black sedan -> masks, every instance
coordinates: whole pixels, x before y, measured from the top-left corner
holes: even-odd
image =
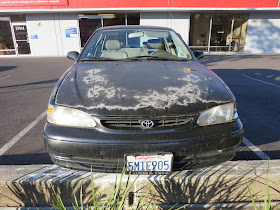
[[[90,170],[106,172],[120,172],[125,165],[127,171],[140,174],[167,174],[175,170],[194,169],[219,164],[232,158],[243,136],[243,127],[237,113],[235,98],[228,86],[214,73],[199,63],[197,59],[203,57],[203,52],[199,51],[192,52],[177,33],[170,28],[141,26],[114,26],[101,28],[95,31],[88,41],[81,54],[72,51],[68,53],[68,57],[75,60],[75,64],[68,69],[58,82],[49,100],[47,121],[44,131],[45,142],[51,158],[55,164],[65,167],[81,170]]]

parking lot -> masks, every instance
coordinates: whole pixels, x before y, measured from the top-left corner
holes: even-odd
[[[56,82],[62,74],[73,62],[65,58],[17,57],[19,58],[0,58],[0,94],[1,98],[0,103],[1,113],[0,136],[0,164],[5,165],[38,164],[43,164],[52,163],[45,149],[43,139],[43,129],[46,118],[45,112],[50,94]],[[228,85],[236,96],[239,115],[245,127],[245,137],[234,159],[235,160],[280,159],[280,153],[280,107],[280,55],[208,55],[199,61],[211,69],[223,79]]]

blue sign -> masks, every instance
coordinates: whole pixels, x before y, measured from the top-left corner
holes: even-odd
[[[31,39],[38,39],[38,35],[37,34],[35,35],[31,35]]]
[[[77,36],[77,29],[78,28],[74,27],[69,28],[71,27],[65,29],[65,33],[67,38],[76,38]]]

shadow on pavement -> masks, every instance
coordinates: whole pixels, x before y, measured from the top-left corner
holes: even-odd
[[[52,90],[54,87],[53,85],[49,85],[51,86],[40,87],[26,88],[22,89],[18,90],[20,89],[9,91],[4,91],[6,92],[1,91],[0,94],[0,95],[2,94],[11,93],[15,93],[28,91],[37,90],[48,89]]]
[[[217,64],[222,61],[227,61],[229,66],[232,65],[230,62],[242,62],[241,64],[244,62],[250,62],[254,65],[253,61],[255,60],[262,59],[270,60],[273,62],[279,62],[280,55],[278,54],[267,55],[259,54],[244,54],[226,55],[213,55],[206,54],[204,58],[198,61],[202,64],[206,66],[209,66]],[[237,64],[239,64],[238,67],[241,67],[240,63]]]
[[[0,66],[0,72],[2,72],[12,70],[18,67],[16,66]]]
[[[237,107],[239,116],[243,124],[245,133],[244,136],[260,149],[272,159],[280,159],[280,148],[279,144],[280,138],[280,129],[279,131],[280,123],[279,119],[280,109],[280,93],[280,69],[259,69],[255,68],[239,69],[234,69],[213,69],[214,72],[223,79],[230,88],[237,99]],[[246,160],[256,160],[256,155],[252,155],[252,152],[248,151],[238,151],[235,160],[245,159]]]
[[[53,164],[48,153],[37,153],[33,154],[22,154],[8,155],[4,155],[0,156],[0,165],[23,165],[42,164]]]
[[[254,68],[250,69],[246,68],[247,69],[212,69],[213,73],[214,72],[224,80],[229,86],[234,83],[234,85],[247,86],[245,85],[249,86],[248,80],[252,82],[254,81],[254,84],[263,85],[268,85],[274,87],[276,87],[275,86],[263,83],[263,82],[267,82],[276,85],[280,86],[280,68],[279,70],[275,69],[258,69]],[[242,79],[240,81],[240,79],[237,81],[241,83],[240,84],[235,80],[233,79],[237,78],[240,78],[240,74]],[[257,81],[260,80],[262,81]]]
[[[48,80],[36,82],[21,84],[14,85],[4,86],[0,86],[1,89],[4,88],[19,87],[33,85],[38,85],[42,84],[55,83],[59,80],[57,79],[51,79],[53,80]]]

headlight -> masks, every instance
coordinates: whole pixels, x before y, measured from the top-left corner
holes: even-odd
[[[49,105],[48,108],[47,117],[47,121],[50,123],[57,125],[73,127],[93,128],[96,127],[96,124],[92,117],[88,114],[79,110],[58,106]]]
[[[233,121],[233,120],[238,118],[237,110],[233,102],[228,104],[226,104],[214,107],[205,111],[201,113],[197,121],[197,124],[200,126],[205,126],[209,125],[225,123]]]

